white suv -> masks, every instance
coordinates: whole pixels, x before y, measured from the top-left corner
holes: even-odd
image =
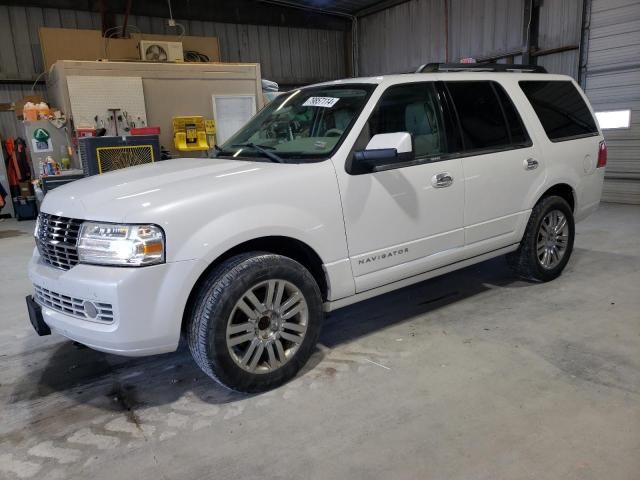
[[[54,190],[46,196],[35,232],[37,247],[28,268],[35,294],[26,298],[32,323],[40,334],[56,332],[97,350],[133,357],[175,351],[184,337],[197,363],[210,376],[231,389],[256,392],[272,388],[292,378],[308,359],[319,336],[323,313],[506,253],[519,275],[539,282],[555,279],[568,262],[574,242],[574,223],[597,209],[603,182],[606,148],[586,97],[571,77],[529,72],[515,71],[452,71],[430,67],[433,72],[342,80],[302,88],[279,96],[218,150],[214,159],[176,159],[88,178]]]

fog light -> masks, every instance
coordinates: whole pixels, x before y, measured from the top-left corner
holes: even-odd
[[[98,311],[96,307],[93,303],[89,301],[86,301],[83,303],[83,307],[85,315],[90,318],[96,318],[98,314]]]

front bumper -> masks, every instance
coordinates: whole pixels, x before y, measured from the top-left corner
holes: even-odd
[[[41,303],[44,322],[55,332],[97,350],[128,356],[142,356],[175,351],[178,345],[184,307],[194,281],[195,261],[184,261],[137,268],[110,267],[79,264],[67,271],[54,268],[41,261],[36,250],[29,264],[29,277],[34,285],[67,298],[86,300],[98,304],[111,304],[114,319],[110,322],[98,321],[61,311]]]

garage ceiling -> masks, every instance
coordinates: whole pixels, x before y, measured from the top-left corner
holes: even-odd
[[[359,15],[368,14],[402,3],[409,0],[259,0],[267,3],[278,4],[284,6],[291,6],[300,8],[304,8],[339,14]]]
[[[226,23],[267,25],[287,27],[297,27],[347,31],[351,29],[351,16],[355,14],[367,14],[408,0],[236,0],[232,2],[227,0],[171,0],[172,11],[175,18],[179,20],[209,21]],[[106,15],[124,15],[128,8],[132,17],[137,15],[164,18],[169,16],[168,0],[0,0],[0,4],[24,7],[35,7],[94,12]]]
[[[170,0],[175,18],[193,20],[207,20],[236,23],[281,24],[290,23],[303,25],[307,22],[316,23],[316,16],[324,14],[329,29],[342,29],[335,22],[336,17],[346,17],[354,15],[366,15],[407,1],[409,0],[235,0],[231,2],[223,0]],[[95,12],[122,13],[130,6],[131,14],[157,16],[161,17],[168,16],[168,0],[0,0],[0,4],[91,11]],[[334,17],[334,19],[326,19],[326,15]]]

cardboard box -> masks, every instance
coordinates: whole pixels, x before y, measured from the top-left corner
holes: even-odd
[[[129,38],[103,38],[100,30],[74,29],[39,27],[39,34],[45,71],[49,71],[51,65],[60,60],[92,60],[107,59],[113,61],[140,61],[140,54],[138,48],[140,40],[153,40],[182,42],[184,50],[193,50],[209,56],[210,62],[220,62],[220,52],[218,39],[214,37],[184,36],[131,33]]]

